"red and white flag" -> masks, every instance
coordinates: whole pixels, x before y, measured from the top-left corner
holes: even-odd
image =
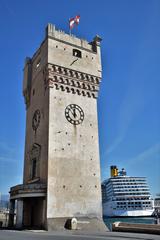
[[[78,15],[73,18],[69,19],[69,25],[70,31],[74,26],[74,24],[78,25],[80,20],[80,15]]]

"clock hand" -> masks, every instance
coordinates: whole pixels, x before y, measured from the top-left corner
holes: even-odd
[[[78,117],[77,116],[75,107],[74,109],[71,109],[71,112],[74,118]]]
[[[78,59],[78,58],[74,60],[70,65],[70,66],[74,64]]]
[[[78,117],[77,116],[75,107],[73,110],[74,114],[74,118]]]

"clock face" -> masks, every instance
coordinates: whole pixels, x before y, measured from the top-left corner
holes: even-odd
[[[36,131],[39,125],[41,116],[40,111],[38,108],[34,113],[32,120],[32,127],[34,131]]]
[[[76,125],[81,124],[83,122],[84,118],[84,113],[81,107],[75,104],[71,104],[67,106],[65,110],[65,114],[66,118],[71,124]]]

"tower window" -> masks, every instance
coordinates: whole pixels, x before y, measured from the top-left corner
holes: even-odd
[[[40,57],[36,63],[36,67],[37,69],[40,65],[41,61]]]
[[[36,177],[37,173],[37,161],[35,157],[32,161],[32,166],[31,179],[34,179]]]
[[[73,50],[73,56],[80,58],[82,58],[82,54],[80,50],[74,49]]]
[[[40,170],[39,168],[40,164],[39,159],[40,161],[41,146],[39,144],[35,143],[34,143],[30,151],[29,150],[30,162],[30,167],[29,176],[29,180],[33,180],[39,178],[39,170]]]

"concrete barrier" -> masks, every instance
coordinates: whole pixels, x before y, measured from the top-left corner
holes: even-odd
[[[92,218],[88,218],[79,217],[75,218],[70,218],[65,221],[64,228],[70,230],[76,230],[91,231],[104,232],[109,231],[105,224],[103,223],[102,219]]]
[[[144,224],[128,223],[120,222],[116,222],[112,224],[112,231],[122,232],[126,232],[143,233],[152,234],[156,234],[160,235],[160,225],[152,224]]]

